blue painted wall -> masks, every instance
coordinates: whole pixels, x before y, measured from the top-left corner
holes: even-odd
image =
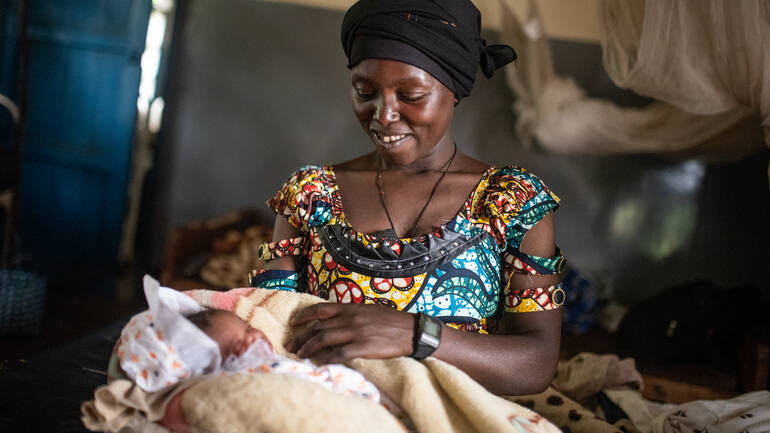
[[[20,230],[22,250],[36,267],[48,276],[53,287],[75,292],[94,290],[109,293],[112,289],[125,200],[125,191],[129,170],[140,73],[140,62],[151,5],[151,0],[83,0],[69,1],[38,0],[29,2],[29,74],[28,105],[20,197]],[[15,86],[16,2],[3,0],[6,12],[0,87]]]

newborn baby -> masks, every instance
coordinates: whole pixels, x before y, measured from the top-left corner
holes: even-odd
[[[218,344],[222,359],[226,360],[232,356],[237,357],[241,356],[255,343],[260,342],[260,347],[265,347],[272,355],[273,347],[266,335],[261,331],[252,327],[245,321],[230,311],[214,309],[205,309],[195,313],[184,316]]]
[[[221,356],[224,360],[220,371],[236,373],[272,373],[285,374],[315,382],[334,392],[349,395],[355,395],[379,402],[380,394],[376,387],[356,371],[339,364],[329,364],[316,367],[309,360],[298,361],[276,354],[271,343],[263,332],[251,326],[231,311],[211,309],[190,315],[186,318],[197,326],[219,345]]]
[[[205,310],[187,296],[172,289],[161,287],[154,280],[145,278],[145,293],[150,309],[135,315],[123,329],[116,349],[118,362],[123,372],[141,388],[148,392],[155,392],[189,377],[210,374],[243,373],[268,373],[285,374],[314,382],[333,392],[363,397],[379,403],[380,394],[376,387],[356,371],[342,365],[335,364],[316,366],[307,360],[297,361],[276,354],[271,343],[263,332],[252,327],[234,313],[224,310]]]

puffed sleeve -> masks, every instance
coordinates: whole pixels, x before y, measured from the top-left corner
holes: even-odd
[[[518,250],[525,234],[550,211],[554,211],[559,207],[560,199],[536,176],[520,168],[509,168],[501,170],[495,181],[498,187],[502,190],[505,197],[504,204],[500,208],[500,214],[505,226],[506,250],[514,249]]]
[[[318,166],[305,166],[294,172],[272,198],[267,201],[267,205],[274,210],[277,214],[287,218],[290,224],[304,233],[308,231],[309,227],[326,224],[332,217],[332,211],[334,206],[333,189],[334,183],[331,173],[325,168]]]
[[[537,176],[521,168],[507,167],[498,171],[491,179],[486,203],[502,252],[503,306],[506,312],[522,312],[548,310],[558,308],[563,302],[565,297],[560,283],[547,287],[513,290],[509,284],[513,273],[526,273],[532,275],[549,275],[558,274],[563,271],[565,263],[561,250],[556,246],[556,254],[552,257],[538,257],[520,251],[521,242],[528,231],[548,213],[558,208],[560,200]]]

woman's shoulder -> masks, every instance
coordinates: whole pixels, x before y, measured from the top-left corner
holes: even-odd
[[[525,200],[533,197],[543,192],[553,195],[558,202],[558,198],[555,195],[540,177],[522,167],[510,165],[511,166],[491,167],[488,172],[486,186],[495,191],[506,191],[514,194],[519,200]]]
[[[513,165],[506,165],[508,166],[492,167],[490,171],[490,181],[496,183],[502,183],[509,182],[514,179],[531,183],[538,186],[544,185],[543,181],[536,175],[525,168]]]
[[[321,182],[330,178],[328,177],[333,176],[332,167],[327,165],[305,165],[297,169],[291,173],[285,183],[286,185],[291,184],[297,184],[309,182]]]
[[[377,164],[379,160],[376,152],[370,152],[342,162],[335,163],[324,167],[331,167],[336,174],[343,172],[359,172],[376,170]]]

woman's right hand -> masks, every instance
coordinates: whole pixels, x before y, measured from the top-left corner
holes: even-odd
[[[396,310],[390,307],[379,305],[320,303],[305,308],[297,313],[289,323],[293,326],[301,326],[309,324],[306,329],[289,342],[285,348],[301,357],[306,358],[311,357],[320,363],[344,363],[354,358],[384,359],[411,355],[413,351],[414,315]]]

